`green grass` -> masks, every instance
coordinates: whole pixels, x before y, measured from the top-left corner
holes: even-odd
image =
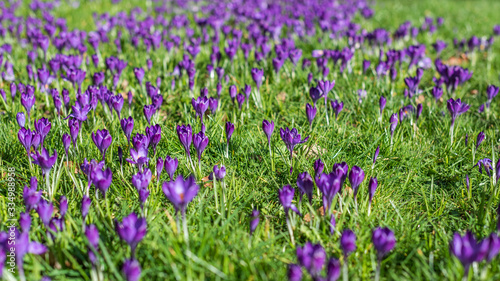
[[[187,210],[190,240],[188,246],[176,231],[174,210],[155,181],[150,186],[151,194],[146,205],[148,233],[136,251],[143,271],[141,280],[286,280],[287,264],[296,263],[295,247],[290,242],[283,210],[278,200],[278,189],[287,184],[296,187],[297,174],[304,171],[314,174],[313,163],[320,156],[329,172],[334,163],[345,161],[351,166],[358,165],[366,171],[366,177],[358,193],[359,214],[355,213],[347,188],[343,189],[344,206],[341,213],[337,202],[337,227],[334,236],[330,235],[328,221],[317,213],[322,203],[315,190],[312,210],[302,203],[302,212],[314,214],[313,226],[299,217],[294,217],[294,236],[298,246],[310,241],[324,245],[328,255],[342,259],[339,244],[339,232],[348,227],[357,234],[357,250],[349,258],[349,275],[352,280],[373,280],[377,257],[371,241],[371,230],[378,226],[386,226],[394,230],[397,240],[396,248],[382,262],[382,280],[459,280],[464,272],[459,262],[449,254],[448,245],[453,233],[470,229],[480,238],[496,229],[497,187],[490,187],[490,179],[473,167],[472,150],[478,132],[485,131],[486,139],[475,155],[475,161],[484,158],[498,159],[500,144],[498,140],[498,98],[493,103],[489,120],[476,110],[485,100],[486,85],[498,84],[500,44],[495,42],[490,62],[480,54],[475,64],[466,62],[462,65],[474,71],[473,78],[458,90],[457,95],[471,105],[469,112],[459,117],[455,129],[455,142],[450,146],[449,131],[450,121],[445,100],[436,104],[431,95],[433,70],[426,70],[422,81],[424,109],[416,133],[408,120],[398,125],[391,150],[388,118],[408,101],[403,98],[404,78],[415,73],[399,72],[394,96],[390,97],[390,85],[384,82],[377,85],[372,74],[361,75],[362,52],[357,52],[353,60],[353,74],[343,76],[332,69],[329,78],[337,80],[333,94],[346,104],[338,120],[327,126],[322,105],[310,131],[305,114],[305,104],[311,102],[308,95],[307,72],[297,68],[294,79],[290,78],[291,65],[287,62],[278,81],[273,77],[270,60],[265,67],[266,79],[261,91],[265,104],[265,111],[252,106],[241,113],[233,110],[228,94],[229,84],[254,86],[249,71],[256,63],[245,64],[241,53],[233,66],[225,61],[225,67],[232,80],[223,86],[221,111],[207,119],[207,132],[210,142],[202,158],[202,177],[208,176],[214,164],[224,164],[228,171],[226,179],[227,212],[224,218],[215,207],[212,183],[199,181],[201,190]],[[106,213],[106,201],[94,197],[88,221],[97,225],[100,233],[99,260],[105,280],[120,280],[123,261],[131,254],[128,246],[118,238],[111,221],[140,210],[137,192],[130,182],[136,168],[126,163],[121,174],[117,151],[118,146],[128,147],[116,116],[113,121],[105,117],[100,106],[94,125],[91,116],[80,132],[83,138],[78,153],[70,153],[70,165],[60,165],[64,154],[61,138],[64,132],[69,132],[66,121],[59,122],[51,110],[46,110],[43,94],[37,92],[36,118],[50,117],[53,125],[44,145],[59,152],[57,166],[62,168],[56,196],[67,195],[69,204],[65,231],[49,242],[41,222],[34,212],[31,239],[43,242],[50,252],[40,256],[26,255],[25,270],[31,280],[39,280],[44,274],[55,280],[91,280],[91,265],[87,255],[87,241],[82,231],[80,204],[86,179],[78,167],[85,159],[100,159],[100,154],[90,137],[91,132],[107,127],[113,136],[113,143],[107,154],[106,163],[113,171],[113,181],[106,198],[112,218]],[[393,30],[406,20],[422,23],[424,16],[445,17],[445,25],[433,35],[419,35],[419,42],[427,44],[427,55],[434,59],[435,54],[430,45],[437,39],[445,40],[450,45],[441,57],[448,58],[456,55],[451,40],[491,34],[500,10],[500,1],[403,1],[389,0],[377,2],[373,21],[360,20],[362,27],[370,30],[379,26]],[[199,125],[191,106],[187,86],[178,84],[175,91],[170,91],[170,79],[164,76],[161,92],[165,96],[160,120],[162,136],[157,155],[179,157],[178,174],[189,175],[186,158],[175,131],[176,124],[193,124],[197,133]],[[22,110],[18,101],[17,110],[7,111],[0,106],[0,166],[2,174],[0,201],[0,221],[7,219],[5,191],[7,168],[16,168],[18,213],[23,211],[22,188],[32,176],[41,177],[41,172],[36,166],[30,171],[25,151],[17,139],[16,112]],[[89,0],[76,9],[64,4],[54,13],[68,19],[69,27],[89,30],[93,28],[92,13],[107,11],[112,14],[136,6],[126,0],[119,6]],[[279,127],[296,127],[303,136],[311,135],[309,141],[296,150],[293,176],[289,175],[288,153],[279,136]],[[130,62],[121,79],[129,83],[118,92],[126,92],[137,86],[132,67],[143,66],[148,55],[142,46],[136,51],[127,43],[121,56]],[[155,81],[156,76],[170,71],[183,54],[168,54],[163,49],[150,54],[155,66],[146,76],[146,81]],[[215,95],[215,84],[207,82],[205,66],[210,52],[204,48],[197,58],[197,78],[194,94],[207,85],[211,97]],[[483,263],[473,270],[473,280],[500,280],[500,264],[497,258],[489,264]],[[272,172],[266,139],[261,129],[262,119],[274,120],[276,127],[272,140],[276,172]],[[143,100],[136,93],[133,114],[135,121],[134,133],[143,133],[147,124],[142,113]],[[312,49],[335,48],[329,41],[304,40],[296,43],[308,58]],[[14,48],[13,55],[18,76],[25,80],[26,52],[20,48]],[[376,176],[379,182],[370,217],[367,213],[369,176]],[[230,157],[225,157],[224,123],[229,120],[237,125],[229,147]],[[254,207],[261,211],[261,222],[252,238],[248,235],[249,215]],[[378,121],[378,100],[381,93],[388,98],[382,125]],[[100,47],[103,57],[115,54],[115,46]],[[468,197],[465,187],[465,174],[470,175],[472,197]],[[356,93],[363,87],[369,93],[360,105]],[[380,154],[375,167],[371,169],[373,153],[380,144]],[[87,66],[87,77],[95,71],[94,66]],[[469,146],[463,145],[466,132],[469,136]],[[372,70],[376,62],[375,56],[364,55],[372,60]],[[21,11],[24,15],[31,14],[26,5]],[[0,86],[9,93],[7,83]],[[164,172],[161,182],[169,179]],[[92,81],[86,79],[84,89]]]

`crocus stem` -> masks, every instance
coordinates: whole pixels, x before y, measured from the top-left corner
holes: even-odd
[[[358,214],[358,210],[357,197],[355,197],[354,200],[355,204],[355,208],[356,214]]]
[[[272,153],[271,144],[272,143],[268,142],[269,148],[270,158],[271,162],[271,166],[273,173],[275,170],[274,165],[274,161]]]
[[[451,145],[453,144],[454,132],[454,124],[452,124],[450,128],[450,133]]]
[[[107,197],[105,195],[104,198],[106,206],[106,211],[111,223],[111,225],[113,225],[113,221],[111,215],[109,205],[109,201]]]
[[[176,214],[176,218],[177,234],[179,235],[181,231],[180,228],[180,224],[178,211]]]
[[[345,255],[344,258],[343,271],[342,276],[343,274],[343,281],[348,281],[349,277],[348,279],[348,266],[347,255]]]
[[[379,257],[377,260],[377,264],[375,278],[374,280],[377,281],[381,280],[380,279],[381,262],[381,260]]]
[[[228,157],[229,153],[228,155],[229,145],[229,141],[227,141],[226,150],[226,158],[228,158]]]
[[[294,237],[292,227],[289,220],[288,216],[287,215],[286,221],[287,225],[291,240],[293,246],[294,245],[295,245]]]
[[[371,212],[371,201],[369,201],[368,210],[368,216],[370,216]]]
[[[327,123],[327,125],[329,125],[329,121],[328,110],[327,100],[325,97],[325,115]]]
[[[183,225],[184,239],[187,244],[189,243],[188,234],[187,222],[186,217],[185,211],[183,211],[182,214]]]
[[[213,183],[214,187],[214,193],[216,208],[217,211],[218,209],[218,200],[217,185],[217,181],[214,177]]]
[[[51,173],[47,173],[46,175],[45,173],[46,186],[50,201],[52,201],[53,197],[52,199],[52,193],[50,185],[49,174]]]

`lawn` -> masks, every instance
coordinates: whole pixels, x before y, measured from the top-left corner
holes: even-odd
[[[355,280],[373,280],[380,264],[380,280],[461,280],[468,264],[449,251],[454,232],[463,235],[469,230],[481,241],[497,231],[499,197],[497,161],[500,148],[498,127],[499,99],[487,100],[487,87],[500,84],[499,37],[488,49],[481,45],[472,50],[454,46],[453,39],[489,38],[499,21],[500,1],[379,0],[372,6],[373,18],[365,18],[357,11],[351,20],[369,33],[378,28],[387,30],[392,42],[371,43],[367,34],[363,42],[352,45],[355,51],[342,73],[340,61],[327,60],[327,76],[316,56],[318,50],[348,50],[349,36],[333,36],[321,30],[318,22],[301,37],[284,24],[281,35],[266,34],[270,54],[260,61],[255,58],[252,32],[263,27],[247,26],[250,17],[228,18],[224,24],[241,30],[241,40],[253,47],[247,60],[240,48],[230,61],[226,51],[235,35],[221,35],[218,43],[209,37],[199,45],[199,52],[193,60],[188,46],[196,45],[188,37],[203,38],[202,28],[194,22],[206,16],[205,2],[195,1],[182,8],[167,1],[93,1],[63,1],[44,15],[23,0],[15,13],[25,23],[28,16],[46,23],[52,18],[65,18],[68,32],[76,29],[86,31],[86,37],[99,26],[104,27],[97,52],[85,38],[86,51],[68,47],[59,52],[52,38],[46,54],[30,40],[48,33],[34,21],[30,35],[23,31],[18,38],[6,29],[12,22],[6,17],[1,21],[0,46],[11,44],[11,52],[2,47],[3,63],[0,72],[7,72],[5,61],[12,63],[15,82],[33,85],[36,100],[29,116],[22,104],[20,86],[12,101],[10,80],[3,75],[0,85],[8,97],[0,103],[0,232],[0,242],[10,234],[10,222],[17,222],[16,247],[29,245],[22,237],[25,233],[34,244],[21,260],[18,247],[15,267],[5,261],[3,277],[8,280],[25,280],[135,280],[130,266],[123,270],[125,261],[141,266],[140,280],[287,280],[290,264],[300,264],[296,250],[309,242],[323,246],[325,255],[349,266],[341,269],[340,278]],[[43,131],[37,120],[45,117],[52,124],[38,150],[57,151],[57,158],[46,174],[19,141],[18,111],[25,113],[26,129]],[[60,53],[78,56],[82,62],[76,69],[87,72],[82,81],[70,82],[73,77],[60,78],[73,70],[61,70],[51,84],[29,78],[26,66],[32,67],[34,75]],[[409,67],[409,58],[396,63],[397,77],[378,74],[379,48],[400,50],[422,43],[426,49],[416,65]],[[500,263],[492,244],[488,245],[493,259],[480,258],[479,247],[471,246],[470,268],[464,280],[500,280]],[[345,182],[327,211],[319,188],[323,178],[339,179],[332,168],[344,161],[352,173],[354,165],[364,170],[364,177],[355,193],[355,175],[344,174]],[[433,78],[443,77],[433,62],[439,57],[447,65],[456,65],[474,73],[452,92],[443,83],[444,95],[435,100]],[[106,74],[102,83],[110,90],[96,94],[114,97],[97,102],[84,121],[77,121],[74,105],[89,102],[88,87],[97,83],[94,73]],[[288,58],[277,74],[274,69],[275,46],[287,31],[302,54],[296,67]],[[418,28],[425,24],[425,17],[445,19],[435,32],[421,31],[416,37],[394,38],[394,33],[406,20]],[[316,103],[317,113],[310,126],[305,104],[313,104],[310,92],[324,80],[336,82],[328,97],[328,112],[321,97]],[[305,172],[316,178],[315,163],[319,158],[324,164],[324,174],[315,179],[311,205],[305,195],[300,202],[298,177]],[[380,256],[371,235],[377,227],[386,227],[394,232],[396,246]],[[192,102],[202,95],[205,87],[211,100],[219,100],[214,114],[209,106],[203,117],[203,128]],[[30,211],[22,192],[35,176],[43,198]],[[172,44],[169,51],[161,41],[159,48],[144,43],[145,34],[160,34],[169,21],[175,26],[162,38]],[[279,129],[295,128],[304,140],[289,153]],[[212,46],[218,46],[222,57],[218,65],[225,70],[220,80],[220,99],[217,93],[218,75],[206,69],[214,60]],[[279,191],[288,185],[295,189],[293,203],[301,214],[283,208]],[[459,98],[471,107],[453,122],[446,101]],[[113,103],[122,97],[121,119],[133,117],[132,141],[128,141]],[[186,208],[183,204],[186,194],[164,195],[186,185],[183,178],[199,191]],[[417,67],[425,67],[416,93],[405,98],[405,78],[418,76]],[[187,154],[178,134],[180,125],[191,125],[194,145]],[[172,180],[166,166],[158,177],[157,159],[178,158],[178,167]],[[356,234],[355,250],[347,256],[340,238],[347,228]],[[148,131],[156,138],[157,146],[149,135],[146,153],[150,161],[140,166],[141,135]],[[69,89],[70,102],[58,112],[52,95]],[[128,63],[120,75],[105,59],[114,56]],[[106,146],[91,136],[104,128],[113,142],[103,151]],[[90,179],[82,164],[92,160],[103,161]],[[74,142],[62,141],[71,134],[69,123],[74,121],[81,127]],[[251,73],[254,68],[264,70],[264,79],[259,91]],[[276,124],[269,143],[262,126],[264,119]],[[111,21],[109,17],[134,10],[135,19]],[[143,109],[157,100],[162,98],[149,122]],[[133,212],[140,220],[121,230],[120,225]],[[86,218],[82,216],[82,200],[86,195],[92,202]],[[379,182],[372,200],[368,197],[371,177]],[[439,55],[432,46],[439,39],[448,45]],[[253,210],[259,210],[257,227],[250,233]],[[324,280],[310,276],[311,270],[302,266],[303,280]],[[98,243],[91,243],[86,232],[98,230]],[[208,137],[208,142],[198,161],[198,143]],[[343,102],[343,108],[336,117],[331,101]],[[239,105],[247,83],[251,87],[250,96]],[[226,175],[213,174],[215,164],[226,168]],[[146,72],[141,86],[135,68],[141,68]],[[321,9],[324,1],[311,1],[311,10]],[[292,13],[300,1],[284,1]],[[386,97],[386,107],[380,115],[379,97]],[[231,138],[227,140],[227,123],[235,124]],[[215,7],[212,13],[222,21],[222,7]],[[252,9],[253,4],[232,1],[233,5]],[[0,256],[9,254],[9,247],[0,243]],[[391,117],[399,120],[391,137]],[[477,135],[483,131],[485,139],[478,146]],[[240,97],[230,98],[234,84]],[[76,94],[77,84],[82,84],[80,100]],[[91,56],[97,54],[100,61],[95,66]],[[145,19],[148,15],[156,19],[156,25]],[[37,159],[37,148],[27,146]],[[348,11],[352,5],[330,11]],[[372,62],[363,72],[363,60]],[[153,124],[162,129],[154,136]],[[107,172],[112,174],[110,184],[106,184]],[[147,190],[149,197],[141,204],[141,199]],[[310,60],[310,66],[303,67],[303,59]],[[119,37],[121,53],[114,42]],[[24,227],[29,216],[31,229]],[[134,97],[129,107],[128,92]],[[181,41],[176,47],[172,35]],[[113,75],[120,77],[114,87]],[[178,68],[187,63],[187,71]],[[417,105],[422,110],[417,119]],[[155,88],[145,86],[149,80]]]

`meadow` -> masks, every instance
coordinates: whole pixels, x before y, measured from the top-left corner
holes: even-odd
[[[4,280],[382,280],[500,280],[499,195],[500,159],[498,87],[500,83],[500,1],[405,0],[285,1],[96,1],[7,1],[0,3],[0,198],[0,264]]]

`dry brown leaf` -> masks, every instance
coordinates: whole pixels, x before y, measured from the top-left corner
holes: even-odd
[[[276,97],[277,100],[281,102],[285,102],[287,95],[285,92],[280,92]]]

